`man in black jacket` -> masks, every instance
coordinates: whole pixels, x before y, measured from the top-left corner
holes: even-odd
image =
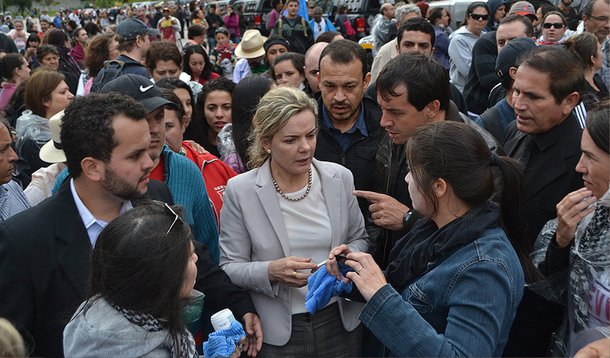
[[[450,99],[450,88],[448,74],[435,59],[417,52],[410,52],[400,55],[390,61],[381,72],[377,81],[377,99],[383,114],[380,123],[387,134],[380,142],[377,153],[374,174],[374,191],[355,191],[356,195],[371,202],[368,208],[373,223],[367,220],[367,229],[372,241],[371,252],[381,268],[385,268],[389,262],[389,254],[396,241],[407,233],[420,215],[411,210],[411,200],[405,178],[408,171],[406,160],[406,143],[415,130],[429,123],[446,120],[457,121],[470,125],[480,133],[492,151],[501,150],[492,136],[459,111],[456,106]]]
[[[343,165],[351,171],[354,177],[354,184],[357,189],[368,190],[372,189],[373,173],[371,169],[375,163],[375,157],[380,140],[384,134],[379,124],[381,113],[378,106],[373,99],[363,96],[371,78],[367,68],[366,53],[361,47],[349,40],[339,40],[331,43],[321,52],[318,77],[321,97],[318,101],[320,110],[319,115],[320,124],[315,155],[316,159],[333,162]],[[361,199],[360,206],[365,213],[367,205],[365,201]]]
[[[531,247],[543,226],[547,221],[557,217],[556,206],[567,194],[583,187],[582,175],[574,170],[581,156],[580,141],[582,130],[572,111],[579,102],[579,91],[584,85],[584,74],[577,58],[566,49],[559,46],[541,46],[522,59],[516,72],[513,87],[513,97],[516,120],[508,126],[505,148],[508,155],[517,160],[524,166],[523,185],[523,210],[526,221],[525,233],[522,241]],[[503,355],[508,356],[541,356],[546,355],[552,332],[561,324],[563,311],[562,307],[544,299],[526,287],[513,324]]]
[[[207,31],[209,48],[212,49],[216,47],[215,33],[219,28],[224,26],[224,22],[222,18],[217,14],[217,6],[213,2],[208,9],[208,13],[205,18],[210,28]]]

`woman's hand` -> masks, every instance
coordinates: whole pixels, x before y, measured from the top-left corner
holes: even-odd
[[[240,354],[245,351],[246,337],[244,337],[239,341],[230,357],[231,358],[238,358],[242,355]]]
[[[32,60],[32,58],[36,55],[37,49],[36,47],[29,47],[25,52],[24,56],[28,62]]]
[[[347,272],[346,277],[353,281],[364,298],[369,301],[377,291],[387,284],[384,274],[376,263],[371,255],[367,253],[358,252],[348,253],[347,257],[346,264],[354,269],[354,272]]]
[[[595,207],[590,205],[598,199],[593,196],[591,191],[586,188],[582,188],[567,195],[556,205],[558,222],[557,226],[556,237],[557,245],[561,248],[567,247],[574,238],[577,225],[583,218],[594,211]]]
[[[337,255],[348,255],[351,251],[346,244],[343,244],[331,249],[328,258],[326,262],[326,266],[327,272],[331,275],[335,276],[338,280],[342,280],[342,276],[340,272],[336,258]],[[346,279],[346,283],[348,282]]]
[[[301,287],[306,286],[308,277],[311,276],[311,271],[318,266],[316,264],[311,262],[312,258],[306,258],[291,256],[269,262],[268,273],[271,282],[280,282],[288,286],[295,287]]]
[[[192,140],[186,140],[197,153],[201,155],[206,154],[210,153],[201,146],[201,145],[196,142]]]
[[[606,337],[590,343],[578,351],[574,357],[575,358],[610,358],[610,338]]]
[[[244,315],[243,319],[245,332],[246,332],[246,339],[244,343],[243,351],[247,353],[249,357],[255,357],[262,347],[263,341],[263,333],[261,324],[258,315],[254,313],[250,312]]]

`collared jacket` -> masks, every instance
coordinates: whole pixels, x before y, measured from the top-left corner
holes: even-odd
[[[390,138],[385,133],[379,143],[375,159],[375,166],[373,186],[373,191],[391,196],[408,207],[412,207],[410,197],[404,179],[409,171],[406,162],[406,145],[393,144]],[[384,229],[374,224],[369,212],[366,210],[365,219],[367,226],[367,231],[371,240],[371,247],[370,251],[375,259],[382,269],[386,267],[388,263],[389,254],[396,241],[406,234],[416,220],[410,220],[410,225],[399,231]],[[492,135],[458,110],[457,106],[451,101],[446,111],[445,119],[447,120],[465,123],[473,127],[482,135],[490,150],[499,155],[503,155],[504,151],[498,144]],[[501,183],[494,183],[496,189],[494,193],[500,193],[502,188]],[[414,213],[416,219],[421,217],[418,213]],[[403,190],[399,190],[398,185],[403,185]]]
[[[389,283],[374,294],[362,311],[360,319],[390,351],[393,356],[454,357],[483,357],[500,356],[523,292],[524,277],[519,260],[504,231],[498,228],[484,230],[479,238],[454,252],[438,265],[429,264],[430,268],[398,293]]]
[[[269,281],[268,269],[271,261],[291,256],[291,248],[288,234],[270,171],[270,161],[266,161],[262,166],[232,178],[228,181],[221,217],[221,266],[233,283],[247,290],[250,294],[261,321],[265,343],[278,346],[286,345],[291,336],[292,312],[291,306],[293,298],[290,287],[282,283]],[[321,162],[314,159],[312,165],[319,175],[322,193],[327,206],[332,233],[328,240],[328,249],[345,243],[353,251],[366,251],[368,247],[363,219],[352,194],[353,186],[353,176],[344,168],[334,163]],[[357,317],[362,307],[361,303],[339,299],[338,305],[343,327],[348,331],[353,331],[359,324]]]
[[[372,190],[373,186],[375,159],[380,141],[385,136],[385,132],[380,125],[381,111],[376,102],[371,98],[364,96],[361,102],[363,104],[364,118],[368,133],[367,137],[363,136],[357,140],[344,152],[337,141],[335,140],[324,126],[320,125],[317,141],[316,150],[314,155],[316,159],[340,164],[350,170],[354,178],[355,188],[359,190]],[[324,106],[324,105],[321,97],[318,101],[320,117]],[[359,200],[360,208],[364,209],[368,207],[366,200]]]
[[[186,157],[174,152],[165,144],[162,153],[164,168],[164,182],[171,193],[176,204],[181,205],[184,209],[184,219],[191,227],[195,240],[204,244],[208,247],[211,255],[217,264],[219,257],[218,234],[218,229],[215,218],[206,189],[204,180],[201,173],[201,169]],[[64,180],[69,175],[66,168],[58,175],[54,189],[55,192]]]

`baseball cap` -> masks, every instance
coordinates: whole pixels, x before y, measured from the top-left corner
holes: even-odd
[[[174,103],[164,98],[160,89],[147,78],[136,74],[124,74],[104,85],[100,92],[101,93],[105,93],[114,92],[130,96],[131,97],[142,104],[147,112],[147,114],[162,106],[169,105],[173,107],[177,107]]]
[[[116,33],[124,40],[134,40],[137,36],[141,35],[146,34],[153,36],[157,36],[160,34],[157,30],[150,28],[142,21],[138,19],[130,18],[123,21],[117,26]]]
[[[39,154],[40,159],[48,163],[62,163],[67,161],[61,142],[61,136],[60,136],[62,121],[64,115],[64,111],[60,111],[49,119],[49,125],[52,139],[41,147]]]
[[[516,14],[529,17],[532,21],[536,19],[537,19],[535,7],[530,3],[526,1],[518,1],[513,4],[510,9],[508,15]]]
[[[502,80],[508,76],[509,70],[512,67],[516,66],[516,63],[519,57],[533,49],[536,48],[536,42],[530,38],[517,38],[510,41],[499,53],[496,62],[496,75]]]

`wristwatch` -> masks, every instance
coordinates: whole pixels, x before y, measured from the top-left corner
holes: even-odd
[[[404,214],[402,222],[403,224],[403,228],[407,227],[408,224],[412,216],[413,212],[414,211],[410,210],[408,212]]]

